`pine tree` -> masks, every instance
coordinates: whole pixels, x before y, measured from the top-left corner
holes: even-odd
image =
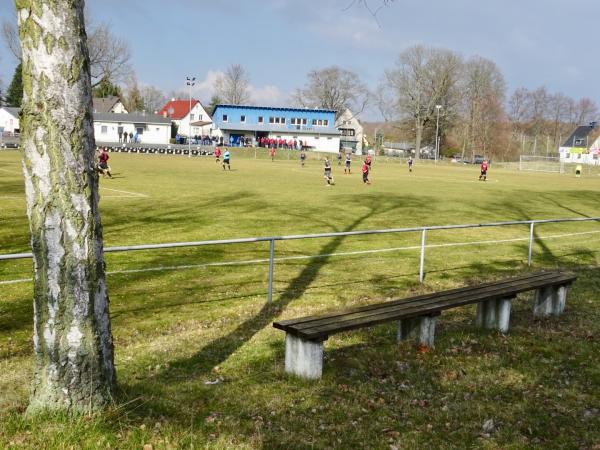
[[[15,69],[15,71],[11,83],[8,88],[6,95],[6,103],[10,106],[16,107],[20,107],[22,102],[23,95],[22,72],[22,63],[19,63]]]
[[[99,98],[104,98],[114,96],[121,97],[121,89],[117,86],[112,83],[108,77],[103,77],[97,87],[93,91],[93,96]]]

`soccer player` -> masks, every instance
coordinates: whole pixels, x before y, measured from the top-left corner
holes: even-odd
[[[363,183],[366,184],[371,184],[369,178],[369,173],[370,167],[368,163],[366,157],[365,160],[363,162],[362,167]]]
[[[300,154],[301,166],[304,167],[306,158],[306,154],[303,149]]]
[[[486,160],[484,160],[481,165],[481,170],[479,178],[479,181],[484,180],[482,181],[486,181],[487,176],[488,164]]]
[[[221,151],[219,147],[216,147],[215,152],[215,161],[216,163],[220,162]]]
[[[229,170],[231,170],[230,163],[230,153],[227,147],[225,150],[223,154],[223,165],[222,163],[223,170],[227,170],[225,168],[226,164]]]
[[[275,148],[272,148],[270,151],[271,160],[274,161],[275,155],[276,153]]]
[[[351,157],[350,153],[346,153],[345,157],[345,161],[344,174],[350,174],[351,172]]]
[[[371,169],[372,158],[370,154],[367,154],[366,159],[365,157],[365,162],[368,166],[369,172]]]
[[[342,157],[342,152],[341,149],[338,153],[337,157],[338,165],[341,165]]]
[[[109,165],[108,164],[109,155],[105,148],[104,147],[100,147],[98,158],[98,167],[104,178],[108,175],[110,179],[111,178],[112,178],[111,170]]]
[[[325,157],[324,166],[324,177],[326,181],[326,186],[330,186],[334,184],[334,181],[331,174],[331,163],[327,157]]]
[[[413,162],[412,158],[413,157],[409,156],[408,163],[409,172],[412,172]]]

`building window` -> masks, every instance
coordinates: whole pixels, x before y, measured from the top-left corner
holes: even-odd
[[[314,139],[317,140],[319,139],[319,136],[315,136]]]
[[[303,120],[302,118],[302,123],[303,125],[307,125],[307,120],[305,117]]]
[[[323,120],[323,125],[326,126],[328,126],[328,120],[326,119]]]
[[[261,124],[265,121],[264,120],[263,116],[259,116],[258,119],[258,123],[262,123]]]
[[[317,119],[313,119],[312,121],[312,125],[315,126],[317,125]]]
[[[241,115],[240,119],[241,123],[245,123],[246,121],[246,117],[245,115]]]
[[[282,117],[280,118],[281,124],[285,124],[286,122],[286,118],[284,117]]]
[[[317,122],[318,127],[319,126],[322,126],[323,124],[323,122],[320,118]]]
[[[159,132],[160,130],[157,126],[155,130],[157,132]]]
[[[332,140],[332,137],[329,137],[326,139],[331,140]]]
[[[291,118],[290,121],[291,125],[295,125],[296,124],[296,120],[295,118]]]
[[[269,123],[271,124],[275,123],[275,118],[273,117],[269,117]]]
[[[574,145],[577,146],[583,145],[583,139],[575,139],[574,141]]]
[[[224,122],[228,122],[228,116],[227,114],[223,114],[222,117],[222,121]]]
[[[191,113],[190,116],[190,121],[193,121],[195,118],[195,114]]]
[[[101,134],[106,134],[108,130],[108,127],[103,125],[102,127],[101,125]]]
[[[142,127],[137,127],[136,129],[136,133],[139,135],[142,135],[143,134],[144,128]]]

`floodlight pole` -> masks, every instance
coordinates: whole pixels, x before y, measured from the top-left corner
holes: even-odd
[[[436,146],[435,151],[436,149],[435,156],[435,161],[436,163],[439,157],[439,113],[442,106],[438,104],[435,107],[437,112],[436,127]]]
[[[188,139],[188,157],[192,158],[191,157],[191,121],[192,99],[192,88],[195,84],[195,77],[186,77],[187,85],[189,88],[189,103],[188,122],[189,126]]]

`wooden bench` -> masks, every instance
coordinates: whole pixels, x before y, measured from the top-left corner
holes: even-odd
[[[488,329],[496,329],[504,333],[508,331],[512,301],[519,293],[535,290],[533,311],[536,317],[545,317],[551,315],[559,315],[564,311],[568,287],[577,278],[574,274],[560,271],[532,273],[508,279],[434,293],[422,295],[324,314],[274,322],[273,326],[286,332],[285,371],[309,379],[318,379],[322,376],[323,356],[323,343],[331,335],[345,331],[367,327],[391,321],[398,321],[397,341],[412,339],[422,345],[433,347],[434,341],[436,318],[444,310],[470,304],[477,303],[476,326]]]

